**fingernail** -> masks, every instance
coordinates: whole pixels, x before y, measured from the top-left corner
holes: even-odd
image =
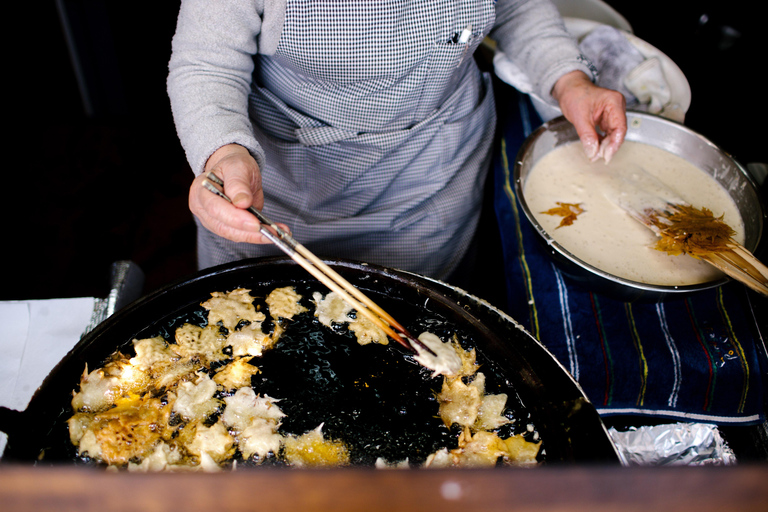
[[[601,158],[605,160],[606,164],[610,158],[609,152],[611,151],[609,141],[608,139],[603,139],[600,144],[596,155],[594,161],[601,159]]]
[[[603,155],[603,146],[598,146],[597,150],[590,160],[591,162],[595,162],[601,159]]]
[[[233,204],[243,203],[248,201],[248,197],[247,194],[241,192],[236,195],[232,200]]]
[[[584,150],[587,157],[590,161],[594,161],[597,155],[598,149],[598,145],[596,141],[588,141],[583,143]]]

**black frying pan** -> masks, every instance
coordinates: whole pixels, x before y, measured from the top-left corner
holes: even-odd
[[[618,455],[595,409],[572,378],[542,345],[507,316],[492,306],[461,290],[415,274],[350,261],[328,261],[329,265],[352,283],[362,289],[410,330],[418,333],[425,316],[454,327],[473,342],[488,372],[493,366],[496,377],[514,387],[514,397],[534,424],[544,443],[547,463],[568,462],[618,462]],[[168,331],[170,325],[190,315],[214,291],[226,291],[241,287],[257,290],[270,290],[279,286],[294,285],[322,287],[290,259],[280,257],[248,260],[209,269],[163,288],[123,308],[84,337],[52,371],[32,399],[27,409],[21,413],[0,408],[0,429],[8,434],[8,443],[4,456],[4,461],[31,461],[56,463],[75,460],[66,429],[66,420],[72,413],[70,406],[71,397],[86,364],[91,369],[98,367],[117,349],[129,347],[132,339],[145,337]],[[400,350],[395,345],[386,350]]]

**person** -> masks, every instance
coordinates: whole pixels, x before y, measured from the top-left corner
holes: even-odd
[[[407,270],[445,280],[467,252],[476,231],[496,122],[494,97],[489,75],[480,71],[472,54],[488,36],[533,79],[538,96],[550,99],[576,127],[588,157],[611,159],[627,132],[624,99],[620,93],[594,86],[595,71],[567,33],[555,7],[547,0],[410,0],[331,0],[182,0],[172,47],[167,86],[177,133],[196,177],[190,186],[189,205],[198,225],[198,266],[202,268],[251,257],[280,253],[258,231],[259,223],[246,209],[252,205],[291,231],[297,240],[321,257],[347,258]],[[201,187],[201,180],[211,170],[223,179],[230,204]]]

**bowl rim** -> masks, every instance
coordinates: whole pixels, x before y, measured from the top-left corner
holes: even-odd
[[[678,295],[715,288],[732,281],[731,277],[725,276],[706,282],[687,285],[664,285],[639,282],[611,274],[578,258],[556,241],[537,221],[524,198],[523,190],[524,184],[520,174],[526,156],[544,133],[562,125],[571,125],[563,116],[559,116],[544,123],[532,132],[524,141],[517,153],[512,175],[515,194],[518,202],[528,220],[549,248],[570,262],[602,279],[637,290],[664,295]],[[755,252],[760,245],[766,217],[766,206],[754,180],[747,170],[729,154],[701,134],[680,123],[658,115],[642,112],[626,111],[628,127],[633,121],[649,118],[656,122],[667,124],[686,132],[690,136],[696,137],[719,153],[733,164],[755,193],[760,210],[760,228],[753,246],[746,249]],[[632,141],[630,130],[625,140]]]

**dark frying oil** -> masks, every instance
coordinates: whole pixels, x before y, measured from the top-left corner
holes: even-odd
[[[397,348],[371,344],[361,347],[354,337],[337,334],[314,321],[290,329],[275,348],[264,355],[256,364],[263,370],[251,380],[256,392],[282,399],[278,404],[286,415],[281,428],[282,433],[299,435],[321,425],[326,438],[343,440],[350,451],[352,464],[372,465],[378,456],[392,462],[408,459],[412,462],[423,462],[429,454],[445,446],[455,447],[453,437],[437,415],[438,406],[435,393],[439,392],[441,379],[431,379],[429,374]]]
[[[321,425],[325,438],[343,441],[349,450],[352,464],[372,466],[379,457],[390,463],[408,460],[413,465],[422,464],[430,454],[444,447],[451,449],[457,446],[457,431],[447,428],[439,417],[437,395],[441,390],[443,376],[432,377],[432,372],[418,364],[405,350],[392,341],[387,346],[375,344],[359,345],[353,333],[343,326],[332,329],[320,324],[313,314],[314,306],[311,302],[306,304],[310,311],[285,324],[286,330],[275,347],[251,362],[262,370],[252,378],[254,391],[280,400],[277,404],[286,415],[280,429],[283,434],[301,435]],[[481,369],[486,376],[488,393],[506,392],[509,396],[507,416],[518,420],[499,434],[506,438],[517,430],[525,431],[527,417],[511,385],[485,360]],[[411,308],[409,329],[416,335],[427,330],[449,341],[457,331],[455,326],[427,311]],[[474,342],[458,333],[468,349]],[[302,290],[304,297],[312,296],[310,290]]]

